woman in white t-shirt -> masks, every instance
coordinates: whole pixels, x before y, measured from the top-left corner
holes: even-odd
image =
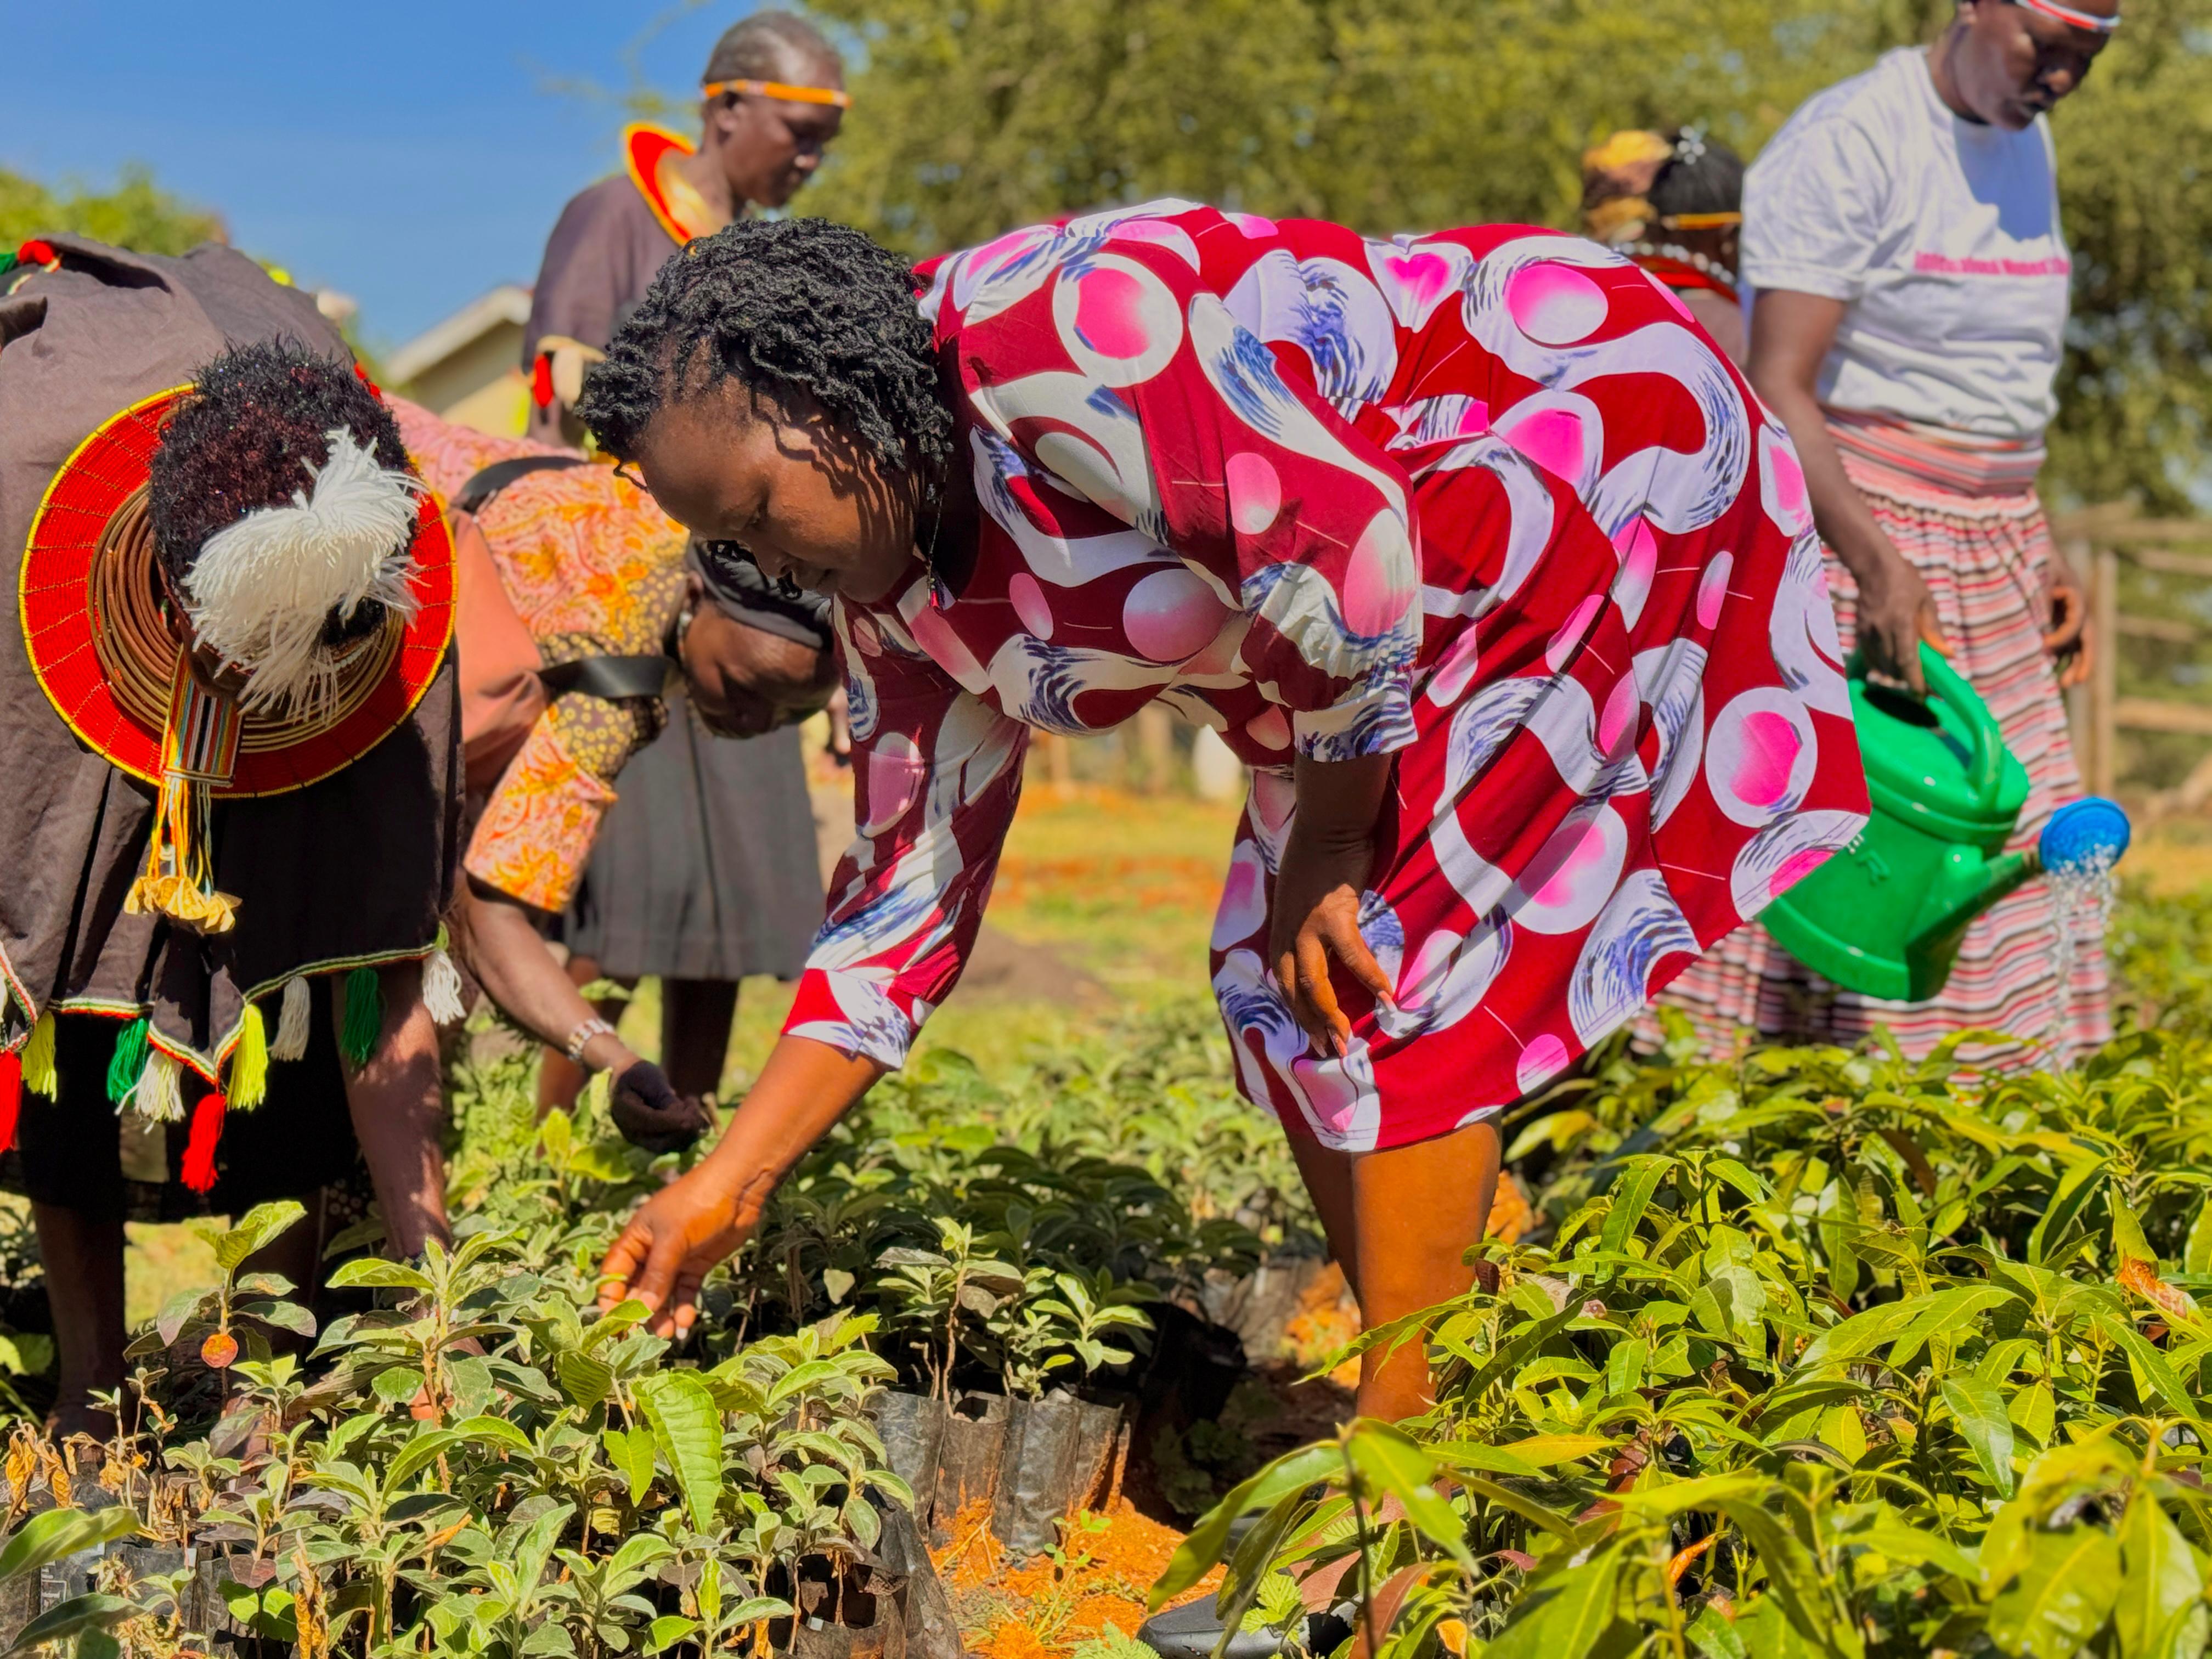
[[[1741,274],[1753,293],[1748,375],[1793,438],[1805,474],[1798,509],[1821,539],[1845,650],[1856,640],[1873,668],[1923,690],[1917,642],[1936,642],[1987,701],[2033,782],[2019,836],[2027,842],[2055,805],[2080,793],[2060,690],[2087,673],[2084,592],[2051,542],[2035,488],[2067,318],[2070,263],[2061,230],[2047,111],[2080,84],[2118,21],[2118,0],[1959,0],[1955,19],[1932,48],[1900,50],[1803,105],[1760,155],[1747,178]],[[1926,1004],[1889,1003],[1837,990],[1793,961],[1755,925],[1734,936],[1676,981],[1664,1000],[1688,1012],[1709,1045],[1728,1049],[1753,1035],[1850,1041],[1885,1025],[1914,1056],[1962,1028],[1997,1030],[2021,1041],[1985,1058],[2059,1063],[2110,1035],[2105,960],[2091,941],[2076,951],[2069,984],[2057,982],[2051,896],[2036,883],[1977,919],[1943,993]]]

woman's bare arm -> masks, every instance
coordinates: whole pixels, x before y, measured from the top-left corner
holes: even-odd
[[[454,948],[494,1004],[550,1048],[564,1049],[573,1031],[597,1016],[556,960],[524,906],[471,877],[468,878],[450,917]],[[614,1033],[598,1034],[583,1047],[581,1059],[594,1068],[622,1073],[639,1059]]]
[[[1926,693],[1916,647],[1923,640],[1948,651],[1928,586],[1882,530],[1864,498],[1850,482],[1816,400],[1817,376],[1847,308],[1844,301],[1779,289],[1759,292],[1753,311],[1747,376],[1786,428],[1797,452],[1820,537],[1853,577],[1858,589],[1857,638],[1872,669],[1905,683],[1918,695]]]
[[[784,1036],[712,1152],[689,1173],[645,1201],[603,1261],[599,1305],[609,1310],[626,1297],[636,1297],[655,1310],[653,1329],[659,1334],[682,1334],[696,1318],[696,1296],[706,1273],[739,1248],[757,1227],[770,1193],[816,1144],[884,1073],[885,1066],[805,1037]]]

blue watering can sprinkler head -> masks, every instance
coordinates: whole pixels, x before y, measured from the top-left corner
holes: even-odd
[[[2045,871],[2062,873],[2097,872],[2111,869],[2130,844],[2131,832],[2129,819],[2120,805],[2107,798],[2089,796],[2057,808],[2047,822],[2038,842],[2038,862]]]

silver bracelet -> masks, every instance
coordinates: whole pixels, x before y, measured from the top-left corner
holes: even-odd
[[[564,1049],[567,1059],[573,1064],[584,1066],[583,1054],[589,1042],[599,1036],[614,1034],[616,1028],[606,1020],[594,1017],[579,1024],[568,1035]]]

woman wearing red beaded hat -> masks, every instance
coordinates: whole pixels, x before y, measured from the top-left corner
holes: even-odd
[[[219,1212],[314,1191],[354,1167],[356,1128],[393,1245],[410,1253],[444,1229],[436,1044],[422,981],[439,982],[438,915],[455,866],[459,766],[451,669],[452,545],[383,403],[314,306],[226,248],[157,258],[61,237],[26,246],[0,275],[0,544],[16,551],[16,627],[0,628],[0,748],[10,759],[0,820],[0,1143],[33,1204],[62,1352],[61,1425],[86,1425],[85,1391],[122,1382],[122,1225],[134,1177],[155,1184],[173,1210],[190,1191]]]

